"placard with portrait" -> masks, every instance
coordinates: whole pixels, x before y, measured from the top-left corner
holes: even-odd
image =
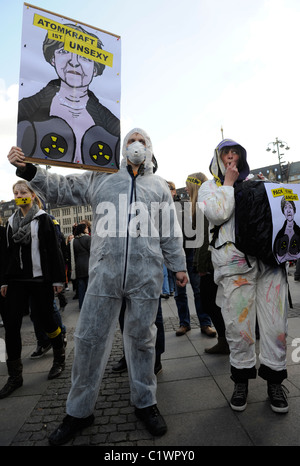
[[[118,170],[120,155],[120,104],[121,82],[121,40],[119,36],[66,17],[24,3],[23,20],[18,115],[17,143],[26,155],[26,160],[35,163],[113,172]]]

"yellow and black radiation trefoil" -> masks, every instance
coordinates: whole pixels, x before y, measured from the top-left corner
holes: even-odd
[[[23,205],[30,204],[32,200],[30,197],[27,197],[23,198],[15,198],[15,204],[18,206]]]
[[[61,159],[66,153],[68,149],[68,145],[67,142],[63,136],[57,134],[51,133],[44,136],[41,142],[41,147],[43,154],[50,158],[51,159]]]
[[[76,147],[81,154],[83,165],[89,166],[118,169],[119,163],[119,138],[114,136],[103,128],[97,125],[93,126],[86,131],[82,137],[81,141],[76,141],[76,136],[71,127],[62,119],[58,117],[50,117],[48,120],[35,122],[23,121],[18,124],[18,143],[28,157],[42,159],[51,164],[51,160],[64,163],[75,163],[75,159]],[[80,148],[76,145],[80,143]],[[76,164],[81,166],[82,163]]]
[[[92,145],[89,152],[91,158],[94,163],[100,166],[103,166],[107,164],[111,161],[113,155],[110,146],[102,141],[98,141],[93,144]]]

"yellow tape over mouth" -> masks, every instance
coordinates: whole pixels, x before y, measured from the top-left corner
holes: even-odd
[[[30,197],[26,197],[22,198],[15,198],[15,203],[17,206],[29,204],[33,201],[32,200]]]

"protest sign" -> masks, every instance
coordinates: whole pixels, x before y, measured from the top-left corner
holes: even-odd
[[[278,263],[282,263],[288,261],[297,260],[300,256],[300,184],[281,184],[265,183],[265,187],[267,194],[272,215],[273,231],[273,239],[272,237],[273,251],[274,255]]]
[[[18,118],[17,143],[23,150],[27,161],[49,165],[56,165],[112,172],[119,169],[120,144],[121,41],[119,36],[77,21],[24,3],[23,19]]]

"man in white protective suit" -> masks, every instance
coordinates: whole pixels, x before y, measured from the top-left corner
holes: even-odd
[[[66,410],[67,414],[62,423],[50,436],[49,440],[52,445],[61,445],[70,440],[79,430],[92,424],[94,420],[93,412],[104,372],[110,354],[123,297],[127,300],[123,336],[131,393],[131,400],[138,418],[142,420],[152,435],[163,435],[167,430],[166,424],[156,405],[156,377],[154,373],[156,330],[155,322],[163,279],[163,263],[176,274],[176,285],[185,286],[187,282],[186,263],[182,243],[182,234],[177,219],[172,198],[166,181],[153,173],[153,156],[151,140],[145,131],[139,128],[135,128],[125,136],[122,152],[121,170],[112,174],[92,171],[64,176],[49,172],[24,161],[24,154],[20,148],[13,146],[8,155],[9,162],[17,167],[17,175],[26,179],[45,201],[62,205],[75,205],[90,204],[93,211],[93,223],[89,270],[89,283],[75,333],[75,351],[72,372],[72,385],[67,399]]]

